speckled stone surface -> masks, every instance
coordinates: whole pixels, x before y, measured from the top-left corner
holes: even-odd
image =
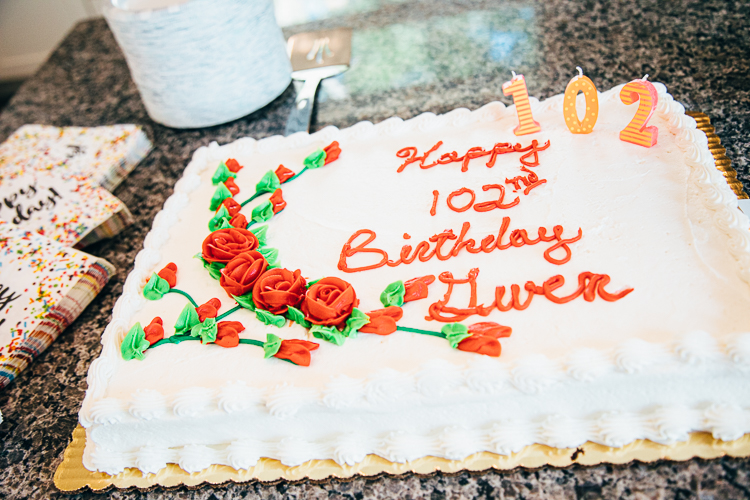
[[[354,27],[352,70],[321,88],[314,127],[349,126],[360,120],[380,121],[392,115],[408,118],[425,111],[441,113],[457,107],[475,108],[502,97],[501,86],[512,68],[526,76],[530,93],[541,98],[562,92],[579,64],[600,90],[650,73],[652,80],[664,82],[678,101],[710,115],[746,187],[750,187],[750,167],[746,156],[750,139],[750,3],[712,0],[659,2],[642,0],[569,2],[558,0],[523,3],[360,1],[312,23],[285,28],[286,34],[329,27]],[[155,145],[154,151],[115,192],[129,207],[137,221],[116,238],[95,244],[86,250],[115,264],[120,271],[73,325],[8,388],[0,392],[0,495],[4,498],[66,498],[54,488],[52,477],[73,430],[86,387],[85,375],[92,360],[98,356],[100,335],[153,220],[196,148],[215,140],[225,144],[242,136],[263,137],[281,133],[295,93],[291,88],[264,109],[230,124],[184,132],[163,127],[149,120],[122,55],[103,20],[80,23],[33,78],[25,84],[0,116],[0,140],[25,123],[90,126],[120,123],[141,123]],[[727,498],[750,497],[750,459],[726,459],[561,469],[548,468],[447,476],[358,479],[354,481],[266,485],[236,485],[146,492],[110,492],[113,498],[194,498],[198,499],[313,498]],[[94,493],[82,492],[71,498],[95,498]]]

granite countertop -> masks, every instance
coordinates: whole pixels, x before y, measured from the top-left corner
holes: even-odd
[[[561,93],[579,65],[601,90],[649,73],[651,80],[664,82],[672,94],[690,110],[701,110],[710,116],[746,188],[750,188],[750,166],[746,157],[750,134],[750,3],[713,0],[657,2],[646,0],[569,2],[564,0],[521,2],[371,0],[351,2],[335,10],[317,9],[318,20],[285,28],[285,34],[339,26],[354,27],[352,70],[325,85],[320,90],[314,129],[329,125],[347,127],[361,120],[380,121],[392,115],[410,118],[426,110],[439,114],[460,106],[474,109],[496,99],[510,104],[500,89],[512,69],[526,76],[530,94],[542,98]],[[86,126],[131,123],[142,124],[155,149],[113,193],[125,202],[135,217],[135,223],[115,238],[92,245],[85,250],[116,264],[119,273],[59,339],[6,389],[0,392],[0,489],[4,498],[62,498],[51,480],[73,431],[86,387],[87,368],[100,352],[99,338],[152,222],[196,148],[215,140],[223,144],[244,136],[259,138],[282,133],[295,94],[291,87],[265,108],[230,124],[197,130],[173,130],[149,120],[119,48],[103,19],[79,23],[34,77],[27,81],[0,116],[0,141],[25,123]],[[724,459],[676,462],[511,471],[337,481],[239,485],[165,491],[112,493],[118,498],[356,498],[449,498],[496,497],[531,498],[610,497],[635,498],[750,497],[750,459]],[[85,491],[72,497],[92,499],[96,495]]]

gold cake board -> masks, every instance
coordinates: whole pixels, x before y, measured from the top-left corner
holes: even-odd
[[[171,487],[183,485],[193,488],[205,483],[215,484],[252,481],[271,482],[281,480],[296,481],[305,479],[322,480],[329,478],[350,478],[355,476],[398,475],[407,473],[428,474],[436,472],[453,473],[462,471],[507,470],[517,467],[536,468],[546,465],[564,467],[577,463],[583,465],[596,465],[601,463],[624,464],[636,460],[647,462],[662,460],[684,461],[694,457],[709,459],[723,456],[742,457],[750,456],[750,433],[735,441],[727,442],[714,439],[709,433],[693,433],[687,441],[669,445],[662,445],[646,440],[638,440],[619,449],[589,442],[576,449],[559,449],[537,444],[526,447],[518,453],[507,456],[486,452],[477,453],[461,461],[456,461],[434,457],[427,457],[404,463],[394,463],[376,455],[368,455],[364,461],[354,466],[341,466],[331,460],[313,460],[300,466],[288,467],[275,460],[263,458],[250,470],[236,470],[227,466],[214,465],[198,473],[189,473],[172,463],[156,474],[143,474],[140,470],[132,468],[114,476],[99,472],[91,472],[84,467],[82,460],[86,437],[84,429],[79,425],[74,431],[72,441],[65,451],[63,460],[54,476],[55,485],[62,491],[76,491],[87,487],[93,490],[103,490],[111,487],[148,489],[156,486]],[[710,151],[714,157],[716,166],[723,174],[728,184],[740,200],[748,197],[707,115],[701,112],[688,111],[687,114],[696,120],[697,127],[706,134]]]
[[[57,489],[68,492],[89,488],[95,491],[113,487],[123,489],[127,488],[150,489],[154,487],[199,486],[205,483],[213,484],[255,482],[297,481],[307,479],[321,481],[329,478],[346,479],[356,476],[399,475],[407,473],[428,474],[437,472],[456,473],[461,471],[508,470],[518,467],[537,468],[544,466],[566,467],[576,463],[589,466],[603,463],[624,464],[634,461],[651,462],[659,460],[683,461],[696,457],[711,459],[725,456],[750,457],[750,433],[732,442],[716,440],[708,433],[700,432],[691,434],[688,440],[671,445],[662,445],[646,440],[639,440],[618,449],[590,442],[578,448],[561,449],[535,444],[509,456],[485,452],[478,453],[459,461],[433,457],[426,457],[403,463],[394,463],[376,455],[370,455],[354,466],[342,466],[331,460],[313,460],[296,467],[285,466],[277,460],[262,458],[255,467],[245,470],[236,470],[228,466],[214,465],[200,472],[188,473],[175,464],[169,464],[157,474],[144,474],[138,469],[130,468],[114,476],[99,472],[91,472],[85,468],[82,461],[86,438],[85,431],[79,424],[74,431],[72,441],[65,451],[63,461],[53,477]]]

